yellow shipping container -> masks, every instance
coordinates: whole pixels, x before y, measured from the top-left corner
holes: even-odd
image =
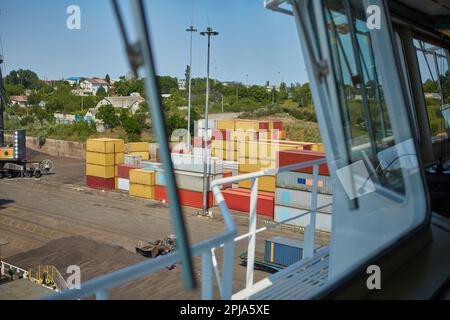
[[[154,199],[154,186],[144,185],[133,183],[130,182],[130,186],[129,195],[132,196],[149,199]]]
[[[109,178],[113,178],[117,176],[117,167],[113,165],[111,166],[105,166],[93,164],[87,164],[86,167],[86,175],[91,176],[108,179]]]
[[[114,166],[115,164],[115,154],[113,153],[108,153],[90,152],[86,152],[86,163],[89,164],[105,166]]]
[[[88,139],[86,143],[86,151],[90,152],[107,153],[119,153],[124,152],[124,141],[120,139],[101,138],[99,139]]]
[[[130,171],[130,178],[129,176],[130,183],[152,186],[156,185],[155,184],[155,171],[139,169],[134,169]]]
[[[217,120],[217,129],[226,130],[235,130],[235,120]]]
[[[127,144],[127,149],[128,153],[137,152],[145,152],[149,153],[150,151],[150,146],[148,142],[133,142]]]
[[[120,153],[115,153],[115,165],[124,164],[124,153],[122,152]]]
[[[266,169],[272,169],[277,168],[277,162],[276,160],[266,159],[244,158],[239,158],[238,162],[239,166],[239,171],[244,173],[248,173],[260,171]]]
[[[271,192],[275,192],[276,188],[276,177],[274,176],[263,176],[265,177],[260,177],[258,181],[258,190],[261,191]],[[240,181],[238,184],[239,188],[251,189],[251,182],[250,180],[246,180],[244,181]]]
[[[214,149],[220,149],[225,150],[226,141],[224,140],[212,140],[211,144],[211,148]]]
[[[150,155],[149,152],[131,152],[128,154],[135,156],[140,156],[141,158],[141,160],[148,160],[150,159]]]
[[[235,129],[237,130],[241,130],[245,131],[250,130],[258,132],[259,130],[259,122],[254,120],[236,120],[235,123]]]

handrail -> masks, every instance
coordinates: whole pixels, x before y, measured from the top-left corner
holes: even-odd
[[[1,273],[4,274],[4,270],[6,269],[7,270],[14,268],[17,272],[19,272],[23,274],[23,278],[29,277],[28,276],[29,272],[21,268],[15,266],[4,261],[0,261],[0,265]]]
[[[222,213],[230,213],[220,189],[222,185],[235,183],[241,181],[252,180],[250,203],[249,220],[249,232],[234,239],[235,242],[248,238],[249,240],[247,255],[247,272],[246,287],[243,291],[248,292],[252,292],[252,288],[254,284],[253,280],[253,276],[255,257],[255,253],[256,235],[261,232],[265,231],[271,227],[266,226],[256,230],[257,208],[258,180],[260,177],[276,175],[281,172],[297,170],[297,169],[313,167],[313,181],[311,203],[311,210],[306,212],[279,222],[276,225],[282,224],[299,218],[307,215],[311,215],[310,224],[305,227],[304,240],[305,245],[303,258],[313,258],[315,250],[315,236],[316,214],[317,210],[330,206],[331,204],[324,205],[318,208],[317,205],[319,165],[327,162],[325,158],[316,160],[295,164],[273,169],[268,169],[260,171],[216,180],[212,182],[211,187]]]

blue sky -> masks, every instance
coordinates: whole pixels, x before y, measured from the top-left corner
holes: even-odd
[[[232,80],[246,82],[246,74],[250,84],[264,84],[266,80],[277,84],[282,80],[287,83],[305,81],[304,63],[293,18],[289,16],[267,10],[263,6],[263,0],[146,0],[146,5],[151,28],[158,74],[184,77],[185,67],[188,63],[189,43],[189,35],[185,30],[189,25],[194,11],[194,26],[203,31],[208,25],[208,20],[212,27],[221,34],[212,41],[211,76],[224,81]],[[2,0],[0,4],[0,35],[2,40],[6,71],[21,68],[26,68],[36,71],[41,78],[55,79],[66,78],[70,76],[104,76],[107,72],[113,79],[125,74],[129,70],[109,0]],[[206,39],[197,34],[194,38],[194,53],[193,72],[194,76],[206,76]],[[66,8],[73,4],[81,6],[81,30],[67,30],[66,25],[67,16]],[[129,13],[129,1],[122,0],[128,23],[133,26]]]

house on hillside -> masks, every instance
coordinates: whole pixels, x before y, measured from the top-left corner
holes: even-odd
[[[102,88],[107,92],[109,91],[110,87],[109,83],[102,79],[94,78],[90,79],[86,79],[80,83],[80,88],[85,94],[96,95],[98,90]]]
[[[77,77],[73,76],[66,79],[66,80],[72,87],[75,83],[77,86],[80,82],[82,78],[81,77]]]
[[[139,110],[140,106],[145,100],[145,99],[141,97],[138,93],[133,93],[132,95],[128,96],[120,96],[106,97],[97,103],[95,109],[99,110],[98,109],[102,106],[107,105],[111,105],[115,108],[120,109],[127,109],[134,113]]]
[[[28,100],[27,96],[22,95],[20,96],[10,96],[11,105],[19,105],[21,107],[27,107],[28,105]]]

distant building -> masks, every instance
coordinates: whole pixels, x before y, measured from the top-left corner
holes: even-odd
[[[101,106],[107,105],[111,105],[115,108],[122,109],[127,109],[134,113],[139,110],[140,105],[146,100],[137,93],[133,93],[132,95],[128,96],[120,96],[106,97],[100,101],[98,103],[95,108],[96,109],[98,110]]]
[[[94,78],[90,79],[87,79],[81,82],[80,85],[80,89],[84,92],[92,95],[96,95],[98,90],[102,88],[107,92],[109,91],[110,87],[109,83],[102,79]]]
[[[12,105],[19,105],[21,107],[27,107],[28,105],[28,100],[27,96],[23,96],[23,95],[21,96],[10,96],[10,100]]]
[[[278,85],[268,85],[270,86],[266,86],[266,90],[269,92],[273,92],[271,91],[274,90],[277,92],[280,92],[280,86]]]
[[[180,79],[179,78],[178,83],[179,90],[183,91],[186,90],[186,80],[184,79]]]
[[[427,92],[429,93],[425,93],[425,98],[428,99],[441,100],[441,95],[438,93],[431,93]]]
[[[75,115],[59,113],[54,113],[53,115],[56,123],[69,124],[76,122],[76,117]]]
[[[69,83],[69,84],[73,86],[75,84],[77,84],[77,86],[80,82],[82,78],[80,77],[70,77],[65,80]]]

